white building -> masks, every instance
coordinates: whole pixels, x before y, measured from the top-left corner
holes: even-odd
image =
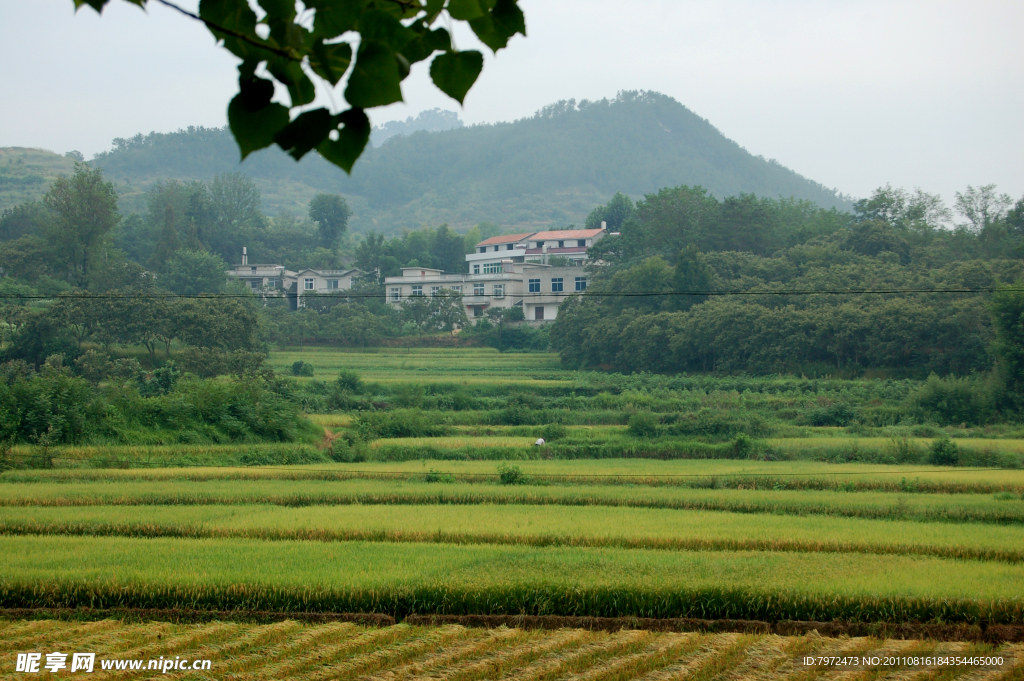
[[[586,230],[545,231],[490,238],[477,244],[474,252],[466,256],[469,274],[444,273],[440,270],[421,267],[402,268],[402,276],[385,278],[385,290],[388,302],[398,307],[403,300],[416,296],[436,295],[441,289],[450,289],[461,294],[470,319],[483,317],[488,309],[522,306],[526,320],[533,322],[548,322],[556,319],[558,306],[565,297],[583,292],[587,287],[587,275],[581,266],[587,261],[586,250],[605,235],[605,228]],[[571,265],[551,266],[552,255],[567,258]]]
[[[227,277],[243,282],[256,292],[265,297],[287,297],[293,308],[303,307],[303,295],[334,293],[352,288],[355,279],[363,273],[357,269],[336,270],[330,269],[304,269],[296,272],[275,264],[248,264],[247,249],[243,247],[242,262],[226,272]]]

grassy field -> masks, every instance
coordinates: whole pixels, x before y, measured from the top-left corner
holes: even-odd
[[[429,627],[401,625],[372,629],[345,623],[311,625],[289,620],[265,625],[220,622],[205,624],[127,624],[109,620],[88,623],[45,621],[0,623],[0,664],[13,669],[16,646],[32,646],[40,650],[89,646],[97,652],[96,678],[114,678],[125,673],[99,670],[101,660],[184,658],[212,661],[209,678],[262,679],[411,679],[434,678],[464,681],[577,678],[597,681],[674,679],[828,678],[829,672],[804,667],[798,659],[804,656],[879,655],[1000,655],[1013,660],[1003,668],[971,672],[969,679],[1018,679],[1012,665],[1021,657],[1021,645],[994,646],[952,642],[897,641],[866,638],[786,637],[734,634],[662,633],[629,630],[614,632],[572,630],[472,629],[456,625]],[[922,670],[917,678],[959,679],[968,675],[962,670],[943,675],[940,670]],[[906,668],[874,672],[869,678],[882,680],[907,678]]]
[[[906,417],[913,382],[587,375],[563,370],[551,354],[504,355],[477,349],[317,350],[274,352],[269,362],[284,374],[298,358],[314,364],[316,373],[290,387],[324,440],[318,443],[133,446],[15,447],[10,460],[40,463],[0,471],[0,608],[180,608],[198,610],[385,613],[399,620],[414,615],[521,615],[886,623],[893,625],[1024,625],[1024,440],[1017,425],[941,428]],[[361,628],[353,624],[187,625],[12,623],[0,630],[0,641],[59,641],[91,636],[114,645],[157,650],[145,631],[164,630],[166,640],[196,640],[189,650],[239,650],[221,668],[238,678],[292,677],[595,678],[743,677],[756,666],[761,677],[831,678],[825,671],[793,668],[791,651],[825,649],[935,650],[936,642],[637,632],[478,630],[456,626]],[[322,663],[285,654],[299,640],[331,641]],[[829,414],[838,403],[858,418],[847,427],[817,424],[808,414]],[[356,370],[364,383],[360,392],[339,392],[331,382],[341,369]],[[948,437],[956,458],[937,466],[929,453]],[[957,678],[958,673],[932,670],[920,678]],[[654,414],[641,434],[635,415]],[[541,434],[551,439],[546,447],[531,446]]]

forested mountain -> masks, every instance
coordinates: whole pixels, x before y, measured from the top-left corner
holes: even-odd
[[[356,231],[378,230],[389,234],[408,227],[446,223],[461,230],[485,220],[520,229],[581,223],[592,207],[620,191],[637,198],[666,186],[701,185],[718,198],[743,193],[810,200],[824,207],[850,207],[840,195],[774,162],[752,155],[674,99],[655,93],[624,92],[613,100],[556,103],[521,121],[396,136],[377,148],[368,148],[349,177],[312,153],[297,164],[276,147],[258,152],[239,165],[237,147],[227,130],[197,128],[115,140],[112,151],[96,155],[94,161],[121,190],[128,181],[137,192],[122,192],[123,212],[140,211],[142,191],[162,179],[209,180],[218,174],[240,171],[256,179],[267,212],[301,214],[316,192],[341,193],[354,210],[350,226]]]

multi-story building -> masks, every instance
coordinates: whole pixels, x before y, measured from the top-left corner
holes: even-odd
[[[287,270],[283,265],[269,264],[248,264],[247,249],[243,247],[242,262],[226,272],[227,277],[243,282],[264,297],[286,297],[293,308],[303,307],[303,295],[334,293],[352,288],[354,281],[362,272],[357,269],[336,270],[332,269],[305,269],[298,271]]]
[[[587,276],[582,266],[587,261],[586,250],[605,235],[605,229],[546,231],[490,238],[477,244],[474,252],[466,256],[469,273],[464,274],[446,273],[440,270],[421,267],[402,268],[402,275],[384,279],[388,303],[397,306],[410,297],[435,295],[443,289],[449,289],[461,294],[470,319],[483,317],[488,309],[522,306],[526,320],[533,322],[547,322],[556,319],[558,306],[565,297],[581,293],[587,289]],[[553,260],[553,255],[565,258],[570,264]]]

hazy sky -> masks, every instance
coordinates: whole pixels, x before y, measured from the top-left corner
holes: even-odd
[[[807,177],[858,197],[885,183],[942,193],[947,199],[967,185],[994,183],[1018,199],[1024,192],[1024,4],[1015,0],[736,0],[697,1],[675,0],[521,0],[529,33],[491,59],[462,109],[430,85],[425,63],[417,66],[405,85],[406,103],[370,114],[376,124],[438,106],[458,111],[466,123],[515,120],[559,99],[601,99],[624,89],[650,89],[672,96],[753,153],[775,159]],[[190,125],[223,126],[227,104],[236,91],[235,59],[215,45],[204,27],[152,2],[148,12],[114,0],[101,18],[87,7],[74,14],[72,0],[0,0],[0,146],[27,146],[91,154],[108,149],[113,138],[155,131],[168,132]],[[470,36],[455,34],[460,49],[474,44]]]

